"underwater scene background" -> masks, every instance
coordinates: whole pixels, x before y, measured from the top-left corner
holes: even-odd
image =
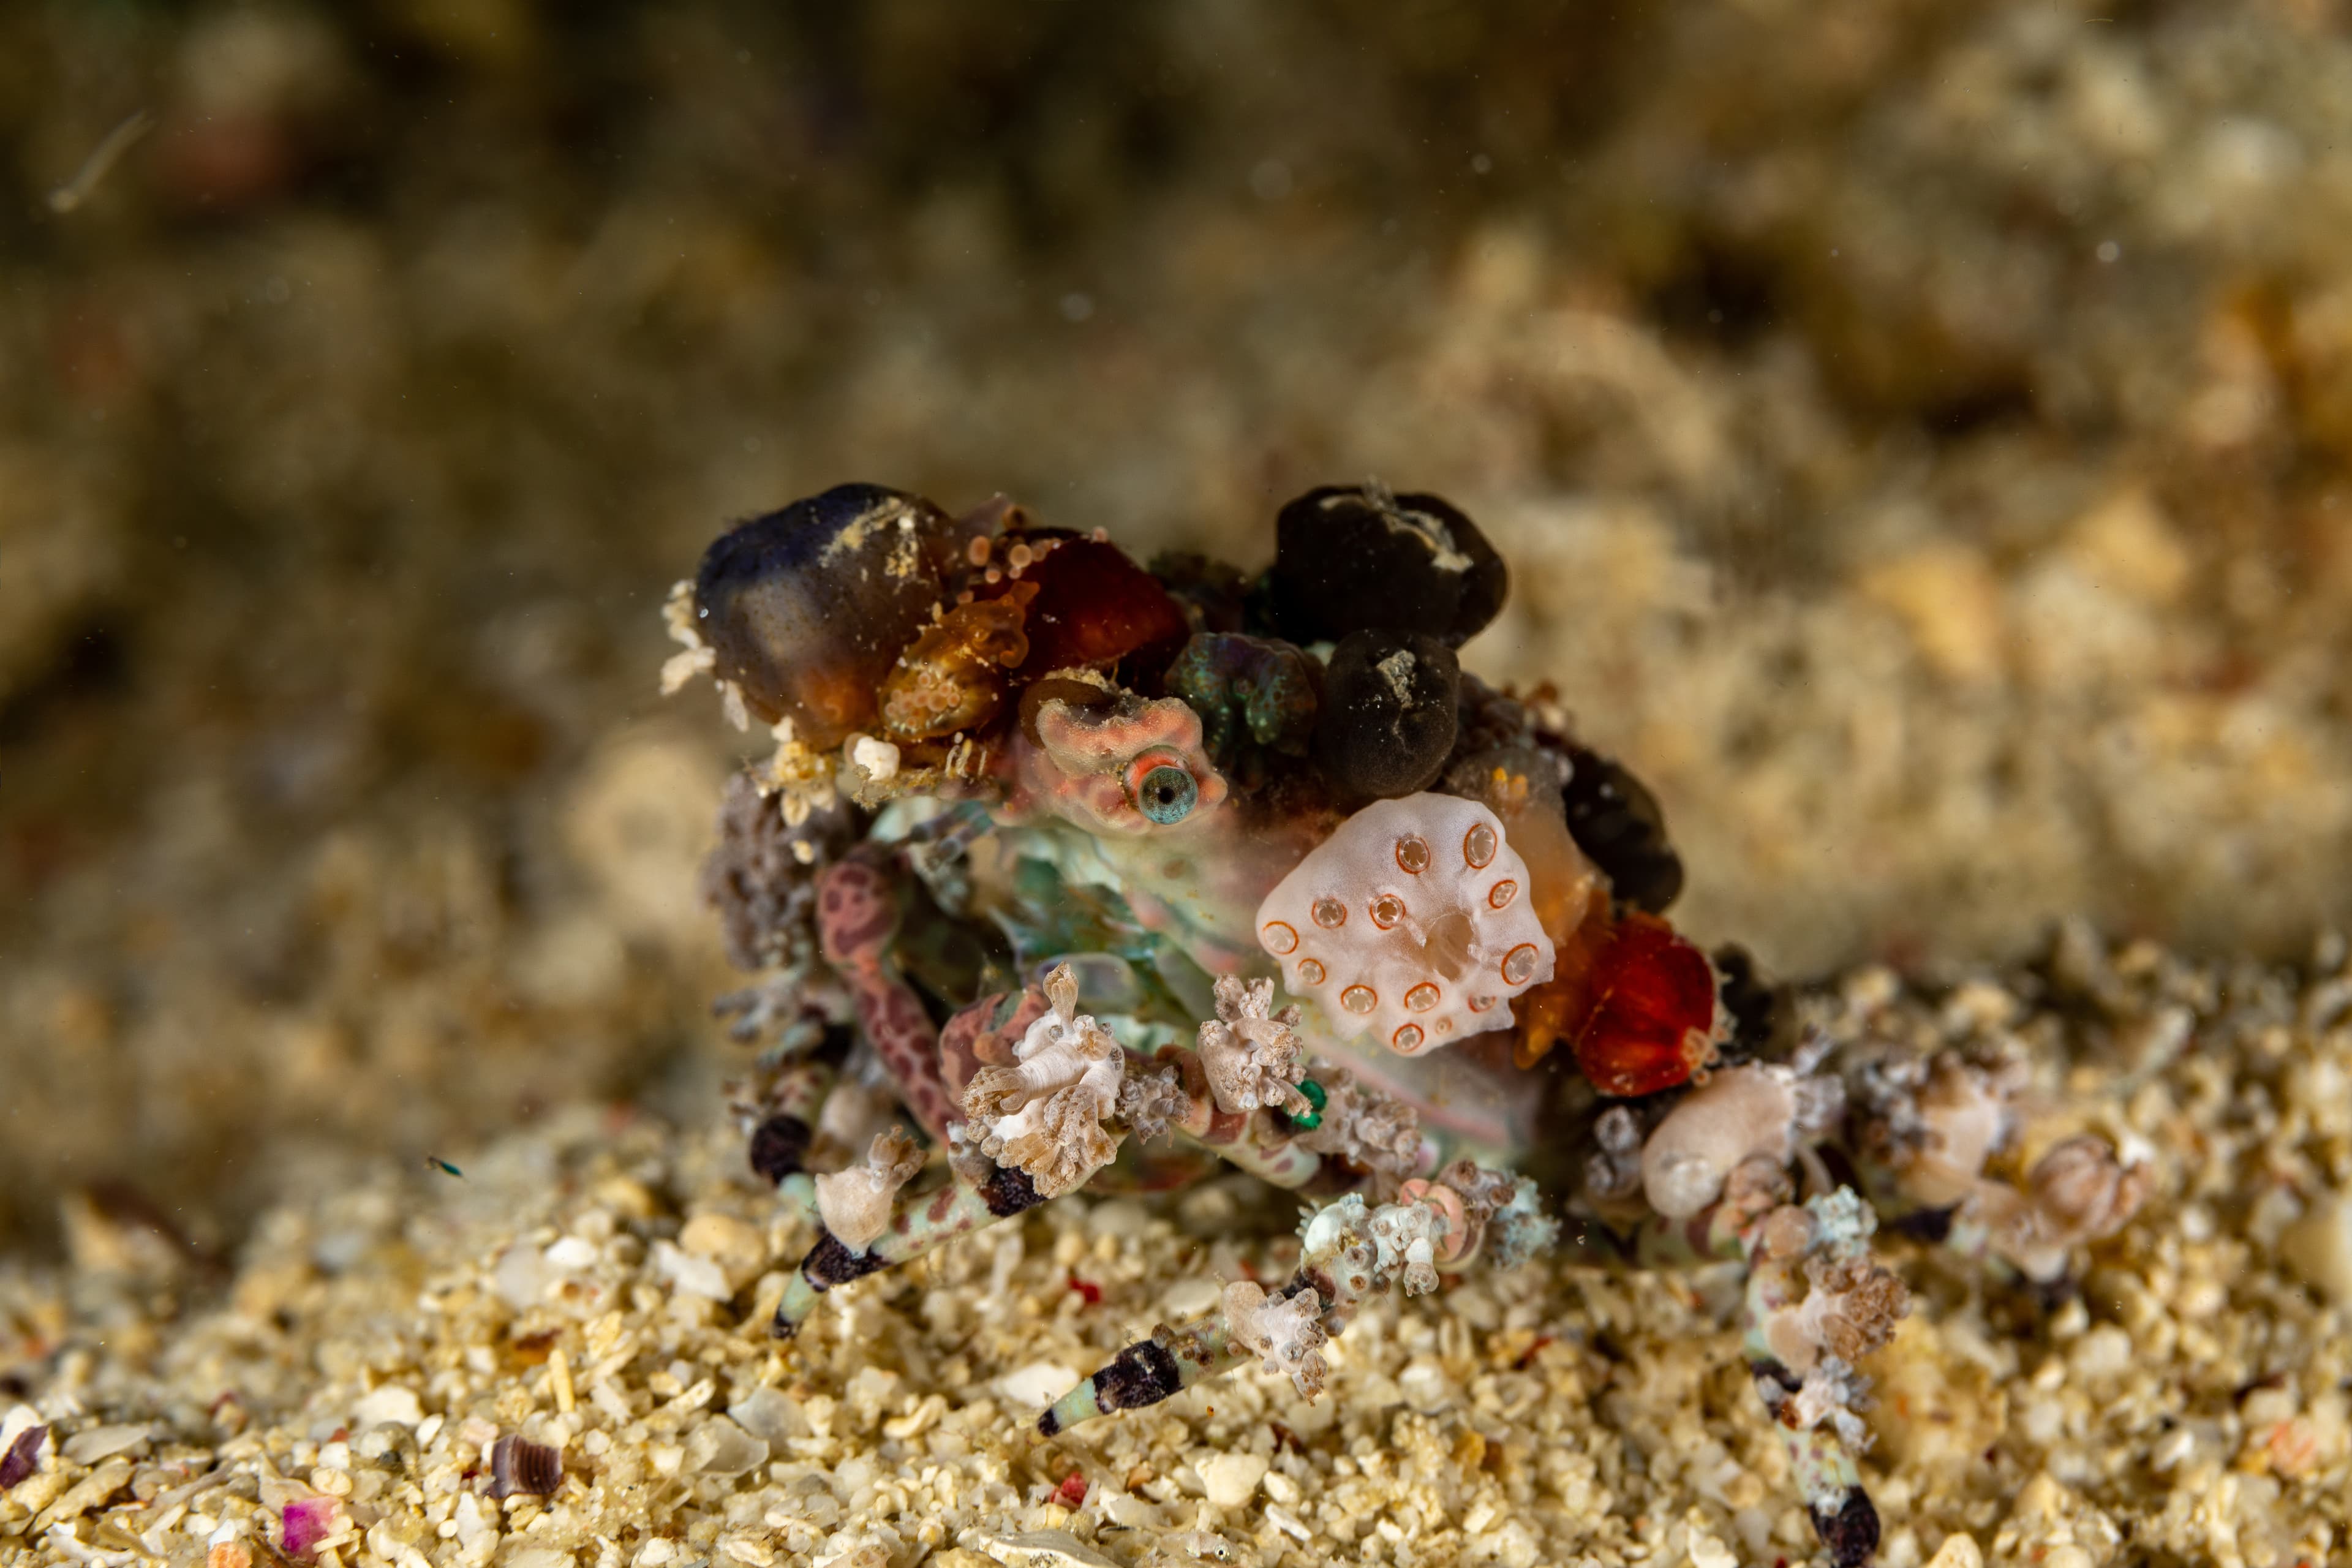
[[[720,1089],[748,1058],[709,1008],[735,982],[696,879],[727,773],[767,747],[720,724],[707,689],[663,700],[663,597],[724,524],[854,479],[972,508],[1003,492],[1048,524],[1265,567],[1279,506],[1315,485],[1377,480],[1460,506],[1512,568],[1509,602],[1460,658],[1494,684],[1552,682],[1578,732],[1655,791],[1686,872],[1675,925],[1806,984],[1832,1037],[2025,1038],[2164,1153],[2158,1195],[2074,1299],[2039,1314],[1927,1264],[1881,1384],[1872,1475],[1891,1563],[2153,1553],[2262,1563],[2341,1552],[2352,1088],[2341,979],[2352,878],[2352,29],[2334,0],[2161,4],[953,5],[112,3],[0,11],[0,1404],[56,1432],[0,1508],[0,1553],[205,1555],[191,1518],[301,1557],[588,1563],[1033,1561],[988,1542],[1055,1531],[1109,1561],[1802,1560],[1762,1422],[1700,1296],[1675,1280],[1557,1274],[1370,1314],[1317,1405],[1228,1386],[1082,1462],[1003,1439],[1092,1353],[1039,1341],[1039,1322],[1113,1349],[1291,1220],[1246,1182],[1052,1210],[852,1307],[786,1371],[757,1332],[762,1277],[787,1264]],[[500,1396],[567,1415],[604,1375],[641,1431],[596,1460],[641,1533],[421,1480],[413,1532],[392,1456],[489,1474]],[[567,1237],[602,1249],[574,1273],[610,1301],[541,1344]],[[965,1490],[893,1500],[887,1443],[915,1444]]]

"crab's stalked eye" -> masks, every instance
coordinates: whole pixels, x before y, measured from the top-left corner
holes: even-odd
[[[1182,821],[1192,810],[1198,799],[1198,786],[1191,773],[1181,766],[1165,763],[1150,767],[1133,787],[1136,807],[1151,821],[1166,826]]]

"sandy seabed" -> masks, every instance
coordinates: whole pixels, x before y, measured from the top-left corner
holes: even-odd
[[[798,1340],[779,1345],[764,1331],[789,1268],[814,1238],[748,1175],[735,1132],[582,1108],[465,1159],[291,1201],[269,1212],[224,1283],[142,1226],[79,1209],[70,1273],[13,1268],[0,1279],[0,1310],[55,1346],[54,1366],[0,1430],[11,1441],[38,1426],[37,1469],[0,1497],[0,1561],[273,1563],[294,1542],[322,1563],[856,1565],[1319,1563],[1798,1563],[1816,1550],[1737,1347],[1696,1278],[1537,1264],[1373,1305],[1332,1346],[1330,1388],[1314,1402],[1251,1370],[1045,1440],[1032,1426],[1037,1410],[1155,1322],[1204,1310],[1223,1279],[1284,1273],[1296,1255],[1276,1193],[1238,1175],[1167,1200],[1071,1197],[830,1297]],[[2352,1300],[2352,1206],[2337,1196],[2352,1159],[2352,970],[2333,941],[2304,970],[2190,965],[2147,943],[2112,952],[2074,930],[2035,967],[1927,994],[1874,967],[1806,994],[1803,1009],[1832,1039],[2023,1048],[2039,1063],[2029,1144],[2087,1127],[2144,1149],[2159,1173],[2155,1198],[2055,1301],[2025,1300],[1927,1247],[1887,1242],[1916,1300],[1896,1340],[1864,1368],[1878,1383],[1865,1478],[1885,1521],[1887,1568],[2181,1561],[2251,1565],[2339,1561],[2352,1465],[2340,1302]],[[515,1437],[557,1450],[552,1491],[517,1490],[497,1445]]]

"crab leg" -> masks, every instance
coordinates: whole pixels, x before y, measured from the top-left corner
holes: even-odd
[[[1263,1140],[1257,1115],[1222,1112],[1209,1095],[1187,1095],[1188,1110],[1181,1120],[1170,1123],[1171,1131],[1273,1185],[1289,1190],[1303,1186],[1321,1170],[1322,1157],[1293,1139]],[[1130,1053],[1130,1068],[1144,1064]]]
[[[1780,1430],[1801,1500],[1838,1568],[1858,1568],[1871,1559],[1881,1537],[1878,1515],[1863,1486],[1848,1441],[1862,1439],[1857,1417],[1864,1384],[1848,1363],[1885,1342],[1908,1302],[1901,1285],[1863,1254],[1875,1217],[1851,1189],[1841,1188],[1801,1207],[1783,1205],[1740,1227],[1748,1269],[1742,1315],[1746,1352],[1759,1394]]]
[[[1158,1325],[1150,1337],[1125,1347],[1113,1360],[1061,1397],[1038,1418],[1038,1431],[1048,1437],[1095,1416],[1159,1403],[1191,1386],[1250,1362],[1257,1353],[1238,1342],[1227,1314],[1222,1309],[1178,1326]],[[1342,1332],[1376,1286],[1373,1275],[1343,1268],[1331,1272],[1304,1268],[1275,1297],[1288,1300],[1302,1291],[1316,1291],[1324,1305],[1317,1318],[1327,1338]]]
[[[1251,1359],[1251,1352],[1234,1343],[1224,1313],[1217,1310],[1174,1328],[1161,1323],[1150,1337],[1125,1347],[1108,1363],[1063,1395],[1037,1418],[1038,1432],[1048,1437],[1099,1415],[1159,1403],[1191,1386],[1241,1365]],[[1327,1329],[1336,1309],[1325,1311]]]
[[[1837,1568],[1858,1568],[1870,1561],[1880,1541],[1881,1526],[1877,1512],[1863,1486],[1856,1464],[1840,1438],[1824,1429],[1799,1430],[1783,1426],[1780,1432],[1791,1462],[1791,1471],[1801,1500],[1805,1502],[1818,1538],[1828,1547]]]
[[[838,1074],[832,1062],[805,1057],[787,1063],[775,1073],[762,1098],[766,1113],[751,1131],[747,1157],[756,1173],[774,1183],[779,1198],[795,1214],[814,1214],[815,1193],[814,1177],[806,1169],[805,1161],[816,1125]]]
[[[793,1274],[772,1320],[772,1333],[780,1339],[793,1336],[827,1290],[919,1257],[946,1242],[1019,1215],[1045,1201],[1025,1174],[1011,1167],[997,1167],[987,1180],[974,1184],[959,1179],[896,1206],[888,1229],[862,1251],[854,1250],[826,1231]],[[1202,1141],[1202,1146],[1281,1186],[1300,1186],[1320,1168],[1320,1158],[1287,1142],[1275,1148],[1270,1158],[1244,1164],[1251,1147],[1240,1142],[1220,1144]],[[779,1181],[778,1194],[807,1214],[815,1212],[815,1179],[805,1172],[796,1172]]]
[[[1792,1480],[1820,1538],[1840,1568],[1857,1568],[1874,1554],[1880,1536],[1879,1521],[1847,1446],[1832,1425],[1800,1425],[1800,1384],[1763,1343],[1755,1324],[1764,1313],[1795,1305],[1788,1289],[1790,1270],[1769,1261],[1754,1268],[1748,1281],[1748,1358],[1752,1376],[1790,1458]]]
[[[1807,1384],[1783,1363],[1768,1338],[1767,1324],[1800,1313],[1814,1284],[1800,1265],[1811,1241],[1792,1253],[1787,1231],[1775,1237],[1769,1226],[1775,1216],[1804,1213],[1783,1205],[1790,1193],[1783,1173],[1744,1170],[1736,1174],[1724,1198],[1685,1219],[1651,1215],[1631,1238],[1630,1251],[1636,1265],[1644,1268],[1685,1268],[1711,1263],[1738,1263],[1746,1271],[1742,1316],[1746,1354],[1754,1382],[1790,1457],[1792,1476],[1816,1531],[1839,1568],[1858,1568],[1874,1553],[1881,1531],[1852,1454],[1829,1413],[1804,1398]],[[1593,1256],[1571,1258],[1607,1266],[1621,1260],[1600,1250],[1588,1237],[1577,1237]],[[1827,1354],[1816,1344],[1811,1353]]]
[[[1150,1337],[1129,1345],[1040,1415],[1037,1430],[1048,1436],[1105,1414],[1156,1404],[1200,1382],[1256,1359],[1290,1372],[1300,1391],[1311,1397],[1323,1387],[1326,1371],[1318,1347],[1346,1328],[1366,1300],[1402,1279],[1409,1294],[1436,1288],[1433,1253],[1413,1244],[1413,1237],[1443,1242],[1457,1218],[1459,1195],[1432,1184],[1412,1201],[1368,1210],[1355,1194],[1334,1202],[1307,1221],[1300,1269],[1284,1288],[1271,1294],[1245,1285],[1229,1286],[1221,1309],[1179,1326],[1159,1325]],[[1532,1227],[1496,1247],[1500,1267],[1511,1267],[1554,1239],[1549,1221],[1537,1219]],[[1467,1262],[1479,1236],[1503,1211],[1484,1211],[1444,1256],[1453,1268]],[[1522,1184],[1509,1208],[1534,1214],[1532,1184]],[[1295,1307],[1304,1296],[1312,1306],[1311,1322]]]
[[[1321,1168],[1322,1157],[1292,1139],[1268,1136],[1269,1124],[1259,1115],[1223,1111],[1205,1089],[1206,1075],[1189,1064],[1177,1069],[1184,1108],[1169,1118],[1163,1130],[1278,1187],[1296,1189],[1312,1180]],[[1021,994],[1000,994],[981,999],[956,1015],[940,1032],[939,1050],[946,1083],[959,1089],[985,1062],[1003,1059],[1001,1054],[982,1055],[982,1039],[1013,1040],[1047,1008],[1044,994],[1034,986]],[[1135,1079],[1193,1058],[1188,1047],[1178,1047],[1150,1058],[1129,1049],[1125,1056],[1124,1076]]]
[[[863,1250],[853,1250],[828,1230],[823,1233],[790,1279],[772,1321],[772,1335],[781,1339],[793,1336],[827,1290],[909,1260],[947,1241],[1020,1214],[1044,1201],[1028,1177],[1017,1169],[992,1166],[988,1177],[975,1183],[957,1176],[942,1186],[896,1205],[887,1228]]]
[[[818,882],[817,920],[823,953],[848,985],[860,1027],[884,1065],[903,1104],[934,1140],[944,1142],[948,1126],[962,1119],[940,1074],[938,1057],[939,1034],[912,988],[898,973],[887,956],[899,921],[899,906],[884,868],[853,858],[827,868]]]

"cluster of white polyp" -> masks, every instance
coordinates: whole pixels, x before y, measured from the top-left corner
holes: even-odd
[[[1015,1047],[1013,1065],[983,1067],[974,1073],[964,1089],[963,1106],[982,1153],[1024,1171],[1043,1197],[1056,1197],[1075,1189],[1116,1156],[1117,1141],[1104,1121],[1117,1110],[1126,1060],[1118,1042],[1091,1016],[1076,1012],[1076,981],[1070,965],[1064,963],[1047,977],[1044,987],[1052,1010],[1034,1021]]]

